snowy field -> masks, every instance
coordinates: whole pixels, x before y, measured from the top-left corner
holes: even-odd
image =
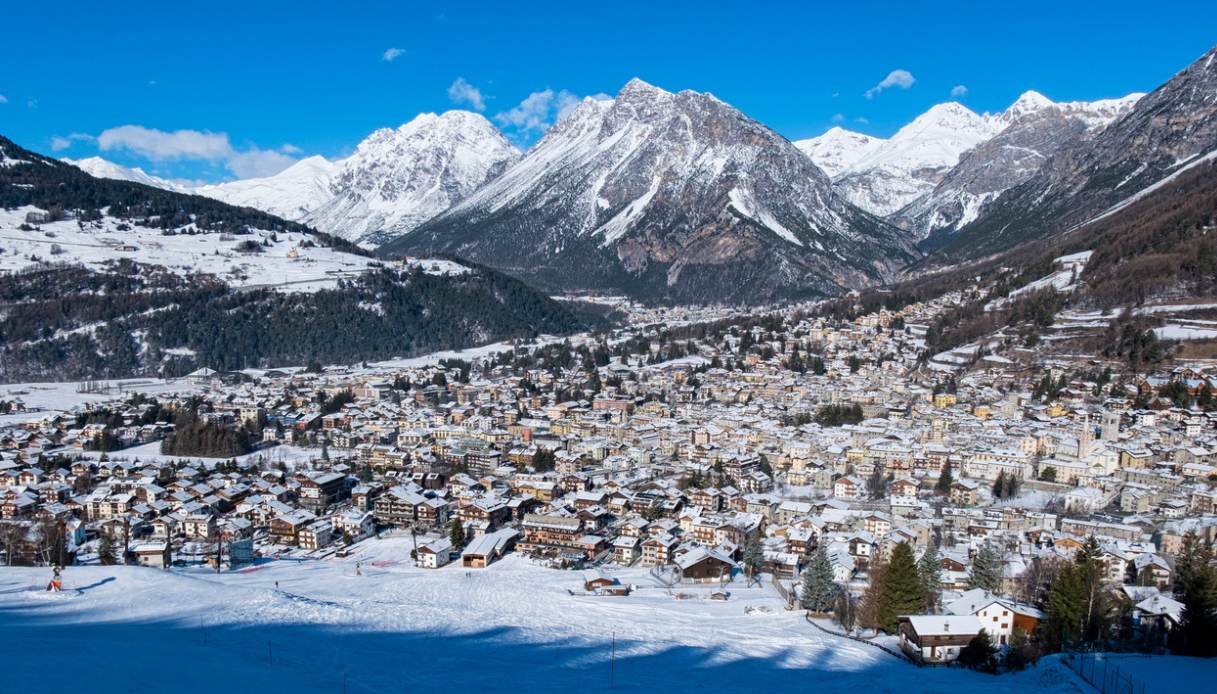
[[[772,588],[731,583],[729,601],[710,600],[707,587],[677,587],[675,596],[641,569],[617,569],[618,578],[639,587],[630,597],[581,596],[581,573],[546,570],[514,554],[484,570],[467,571],[456,564],[435,571],[415,568],[410,561],[408,537],[363,542],[349,558],[320,561],[271,561],[241,572],[215,573],[200,569],[161,570],[132,567],[70,567],[65,574],[65,592],[51,595],[41,590],[50,576],[46,569],[0,568],[0,641],[7,655],[0,690],[7,692],[61,692],[65,683],[52,673],[71,671],[93,692],[144,691],[187,692],[405,692],[418,690],[559,692],[634,691],[695,691],[700,686],[729,691],[1012,692],[1088,692],[1088,687],[1052,658],[1024,674],[996,677],[954,669],[920,669],[877,649],[817,631],[796,612],[785,612]]]
[[[75,220],[38,224],[40,231],[23,231],[19,229],[27,213],[38,208],[24,207],[0,212],[0,270],[17,271],[32,264],[31,256],[48,262],[77,263],[97,270],[120,258],[163,267],[182,275],[201,272],[214,275],[234,287],[273,287],[287,291],[309,291],[336,286],[338,279],[357,275],[367,270],[370,259],[318,246],[303,248],[300,244],[311,237],[300,233],[278,232],[275,241],[259,253],[249,254],[236,251],[237,244],[250,239],[258,242],[270,237],[269,231],[223,239],[217,234],[163,236],[160,230],[135,226],[122,232],[116,228],[124,221],[108,217],[80,228]],[[58,253],[53,254],[52,247],[58,247]]]

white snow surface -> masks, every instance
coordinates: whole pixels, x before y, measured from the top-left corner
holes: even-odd
[[[806,154],[831,178],[835,178],[851,168],[885,143],[885,139],[847,130],[835,125],[820,136],[796,141],[793,144]]]
[[[20,230],[28,212],[37,211],[33,206],[14,209],[0,211],[0,271],[18,271],[36,265],[35,257],[42,262],[79,264],[97,271],[122,258],[144,264],[160,266],[182,276],[200,273],[212,274],[231,286],[243,288],[271,287],[285,292],[304,292],[336,286],[338,279],[364,273],[374,260],[315,245],[307,248],[300,245],[313,237],[302,233],[281,231],[274,234],[277,239],[259,253],[247,254],[234,250],[241,241],[270,239],[271,233],[265,232],[229,237],[216,233],[164,236],[159,229],[134,226],[124,231],[117,229],[124,221],[106,216],[96,223],[86,223],[82,229],[73,219],[41,224],[35,231]]]
[[[998,677],[957,669],[917,668],[875,648],[821,632],[805,622],[801,612],[787,612],[767,581],[758,587],[731,582],[729,601],[708,600],[711,587],[680,586],[678,600],[640,568],[606,570],[638,590],[626,598],[583,596],[581,573],[545,569],[513,554],[483,570],[464,570],[458,563],[436,570],[414,568],[409,558],[410,537],[364,541],[345,559],[266,561],[241,572],[127,567],[67,567],[63,593],[45,593],[48,569],[10,568],[0,574],[0,640],[6,653],[4,690],[32,694],[63,691],[63,679],[48,675],[67,667],[87,680],[90,693],[126,692],[135,681],[148,691],[365,692],[426,690],[554,693],[616,691],[693,691],[710,686],[727,691],[802,691],[812,681],[816,691],[987,692],[1082,692],[1086,686],[1052,657],[1025,673]]]
[[[167,179],[150,174],[138,167],[126,167],[99,157],[95,156],[77,160],[66,158],[60,160],[64,162],[73,165],[94,177],[129,181],[177,192],[189,192],[188,187]]]
[[[269,177],[246,179],[194,188],[192,192],[238,206],[252,207],[291,220],[301,220],[332,197],[330,187],[333,177],[341,165],[319,156],[312,156],[301,160],[279,173]]]

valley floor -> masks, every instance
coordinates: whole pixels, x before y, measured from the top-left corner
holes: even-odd
[[[820,632],[804,621],[801,612],[786,612],[771,585],[747,587],[740,580],[729,585],[730,600],[709,600],[711,588],[679,586],[670,591],[643,569],[609,569],[623,582],[639,586],[629,598],[583,596],[581,573],[546,569],[514,554],[484,570],[469,571],[456,564],[432,571],[412,566],[409,537],[363,541],[349,557],[317,561],[269,561],[239,572],[215,573],[200,569],[159,570],[134,567],[68,567],[63,593],[45,593],[48,569],[0,568],[0,645],[6,654],[0,690],[15,692],[63,692],[66,676],[85,684],[90,692],[146,691],[383,692],[446,688],[455,691],[695,691],[700,688],[743,691],[987,692],[1089,692],[1089,687],[1052,657],[1025,673],[995,677],[956,669],[917,668],[875,648]],[[1217,675],[1217,662],[1205,662],[1196,677]]]

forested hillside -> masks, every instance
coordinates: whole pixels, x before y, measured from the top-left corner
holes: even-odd
[[[542,333],[567,333],[583,328],[583,321],[562,305],[501,274],[479,268],[456,276],[384,268],[312,293],[286,293],[265,289],[240,292],[208,276],[181,277],[129,262],[107,273],[90,272],[74,266],[0,276],[0,370],[6,381],[110,378],[140,375],[181,375],[202,366],[221,370],[263,366],[300,365],[310,361],[340,363],[408,356],[514,338],[530,338]]]

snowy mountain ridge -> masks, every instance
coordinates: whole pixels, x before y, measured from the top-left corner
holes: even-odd
[[[792,290],[828,294],[886,274],[912,252],[897,230],[856,209],[833,192],[828,178],[789,141],[710,94],[691,91],[669,92],[634,78],[611,100],[588,98],[561,118],[532,149],[490,183],[381,252],[449,252],[527,275],[556,289],[614,288],[633,293],[683,300],[768,299]]]
[[[94,177],[128,181],[176,192],[190,192],[189,187],[170,180],[150,174],[138,167],[126,167],[99,157],[95,156],[76,160],[62,157],[61,161],[73,165]]]
[[[340,166],[341,162],[332,162],[320,156],[312,156],[300,160],[280,173],[266,177],[246,179],[194,188],[189,192],[214,198],[233,205],[253,207],[293,221],[300,221],[332,197],[330,187],[333,177]]]
[[[1054,102],[1036,91],[1026,91],[1003,112],[978,114],[956,101],[935,105],[887,139],[877,138],[835,127],[819,136],[794,143],[832,177],[836,188],[852,203],[873,214],[890,217],[931,191],[958,164],[965,153],[994,138],[1012,126],[1051,110],[1079,120],[1089,128],[1101,127],[1127,112],[1142,95],[1134,93],[1122,98],[1094,101]]]
[[[334,173],[329,183],[330,198],[309,213],[303,221],[333,234],[366,246],[376,246],[408,232],[451,206],[497,175],[521,155],[483,115],[464,111],[450,111],[440,115],[424,113],[396,129],[383,128],[370,134]]]
[[[328,233],[368,246],[375,246],[408,231],[441,212],[502,171],[521,155],[483,115],[462,111],[452,111],[442,114],[423,113],[397,128],[383,128],[373,132],[358,145],[351,157],[335,162],[319,156],[305,158],[273,176],[190,187],[97,157],[67,161],[95,177],[132,181],[172,191],[202,195],[235,205],[253,207],[293,221],[302,221]]]

